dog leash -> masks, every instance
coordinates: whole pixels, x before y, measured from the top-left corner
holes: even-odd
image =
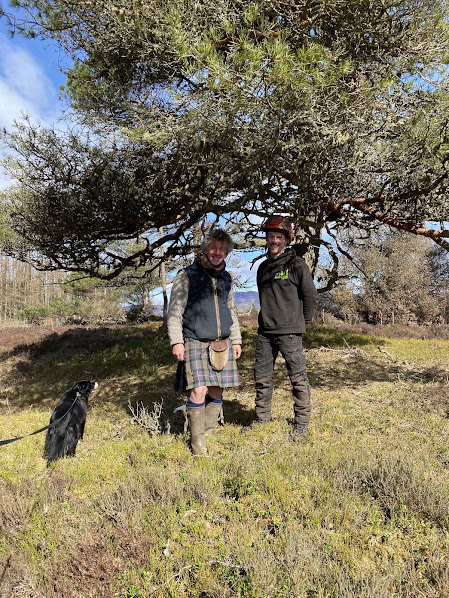
[[[58,423],[71,411],[74,406],[80,395],[77,393],[74,400],[68,409],[59,419],[48,425],[42,428],[31,433],[26,435],[5,440],[0,440],[0,446],[6,445],[24,438],[37,434],[46,430],[54,426]]]

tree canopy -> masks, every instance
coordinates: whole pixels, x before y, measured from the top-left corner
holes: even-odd
[[[270,213],[287,213],[295,223],[297,251],[316,260],[320,246],[329,249],[333,262],[327,273],[327,287],[336,279],[341,232],[354,226],[362,235],[381,225],[427,237],[445,250],[449,250],[448,197],[449,119],[448,84],[449,34],[447,1],[422,0],[203,0],[59,0],[16,0],[10,4],[21,8],[22,22],[14,12],[7,16],[17,32],[55,40],[74,63],[67,73],[65,95],[73,125],[63,133],[24,121],[2,138],[13,153],[5,167],[20,183],[4,194],[3,208],[23,250],[35,249],[47,259],[41,266],[62,268],[112,278],[128,267],[152,263],[164,243],[168,257],[188,252],[195,240],[194,228],[214,219],[241,233],[240,248],[251,246],[257,231],[254,218]],[[117,251],[117,242],[142,237],[145,245],[132,255]]]

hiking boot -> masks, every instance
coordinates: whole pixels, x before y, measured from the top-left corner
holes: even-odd
[[[306,423],[298,423],[294,424],[292,436],[293,441],[297,441],[302,442],[306,440],[308,432],[308,424]]]

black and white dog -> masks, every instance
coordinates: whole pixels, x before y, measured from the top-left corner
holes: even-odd
[[[59,402],[52,413],[50,420],[50,426],[47,432],[45,443],[45,453],[47,457],[47,466],[59,458],[65,456],[75,456],[76,448],[79,440],[83,438],[85,424],[86,420],[89,396],[98,386],[97,382],[93,382],[86,380],[75,382],[70,389],[63,394]]]

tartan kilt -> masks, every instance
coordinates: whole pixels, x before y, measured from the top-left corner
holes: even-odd
[[[209,343],[199,341],[195,339],[185,338],[185,361],[186,389],[189,390],[201,386],[217,386],[223,388],[235,387],[240,385],[240,381],[236,361],[228,338],[229,350],[229,359],[224,369],[218,372],[213,370],[210,365],[208,355],[208,351]]]

